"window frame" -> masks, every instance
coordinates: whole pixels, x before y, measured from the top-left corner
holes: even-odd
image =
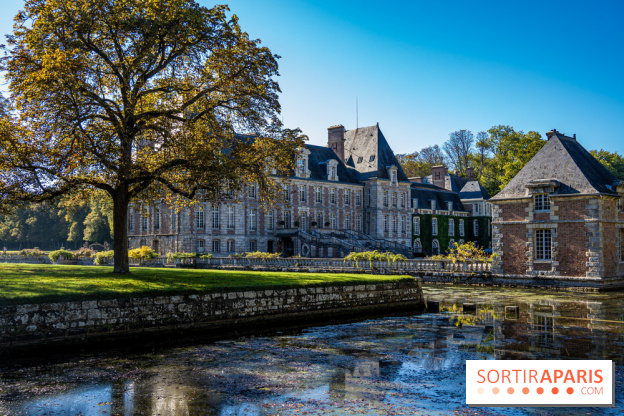
[[[534,232],[534,261],[543,261],[548,262],[552,261],[552,235],[553,237],[552,229],[546,228],[541,229],[536,229]]]

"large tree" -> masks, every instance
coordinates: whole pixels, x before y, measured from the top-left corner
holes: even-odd
[[[459,174],[464,176],[468,167],[471,154],[474,142],[474,136],[470,130],[460,130],[454,132],[449,135],[449,140],[443,144],[443,149],[451,168]]]
[[[14,112],[0,121],[0,202],[5,208],[19,201],[43,201],[60,195],[103,190],[113,200],[114,270],[119,273],[128,273],[127,211],[130,201],[157,199],[182,200],[177,195],[190,199],[220,200],[226,191],[237,191],[243,182],[257,182],[264,198],[271,198],[278,187],[272,174],[286,174],[293,168],[295,151],[304,143],[300,131],[285,129],[279,119],[278,85],[274,78],[278,75],[277,56],[242,31],[235,16],[227,17],[227,6],[201,7],[191,0],[27,0],[23,11],[16,16],[13,34],[9,36],[2,67],[9,85]]]

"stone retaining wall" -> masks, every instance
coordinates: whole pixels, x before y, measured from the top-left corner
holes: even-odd
[[[419,311],[424,305],[420,280],[407,278],[396,282],[361,285],[236,292],[105,300],[98,300],[41,304],[31,304],[0,307],[0,349],[13,348],[17,346],[103,337],[111,338],[148,331],[165,331],[182,328],[221,327],[227,326],[230,331],[234,326],[261,320],[263,323],[272,319],[290,317],[294,320],[305,320],[307,316],[326,317],[341,313],[357,314],[358,310],[401,308],[411,311]]]

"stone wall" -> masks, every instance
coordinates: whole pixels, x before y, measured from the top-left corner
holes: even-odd
[[[105,300],[97,300],[41,304],[32,304],[0,307],[0,349],[51,342],[68,342],[105,337],[126,336],[144,331],[165,331],[187,327],[192,328],[210,327],[231,330],[254,321],[261,321],[263,326],[272,319],[289,318],[300,323],[311,316],[328,318],[342,314],[357,314],[359,310],[403,309],[414,312],[422,309],[423,301],[420,279],[407,278],[394,282],[362,285],[318,287],[304,288],[187,295]]]

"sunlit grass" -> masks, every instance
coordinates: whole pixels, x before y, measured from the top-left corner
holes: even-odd
[[[215,292],[331,285],[361,284],[400,280],[409,276],[400,276],[352,274],[301,273],[279,272],[175,269],[153,268],[131,268],[131,275],[118,275],[112,273],[112,267],[61,265],[41,265],[0,263],[0,305],[102,299],[154,296],[164,294],[188,294],[204,292]]]

